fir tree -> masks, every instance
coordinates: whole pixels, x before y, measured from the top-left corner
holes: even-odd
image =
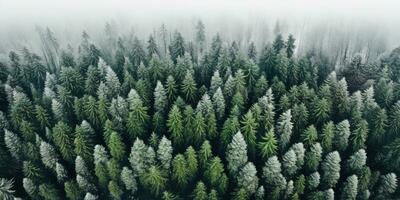
[[[169,140],[164,136],[163,136],[158,146],[157,153],[158,159],[161,163],[161,165],[165,170],[169,171],[171,164],[172,156],[172,152],[173,150],[171,145],[171,141]]]
[[[233,177],[234,176],[238,174],[239,169],[243,167],[246,163],[248,159],[247,156],[247,146],[242,134],[239,132],[233,136],[232,141],[228,146],[226,154],[226,158],[228,162],[228,168]]]
[[[323,181],[325,187],[333,187],[337,184],[338,180],[340,177],[340,172],[341,168],[340,164],[341,160],[339,153],[335,151],[328,154],[327,155],[322,163],[321,168],[323,173],[322,177],[322,181]]]
[[[270,129],[265,135],[259,143],[258,143],[261,155],[264,159],[268,158],[276,154],[278,146],[277,145],[277,141],[275,137],[274,130],[275,129]]]

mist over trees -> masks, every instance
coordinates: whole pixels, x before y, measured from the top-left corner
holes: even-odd
[[[266,36],[255,38],[243,36],[228,37],[226,33],[208,31],[207,24],[197,19],[191,28],[171,29],[165,23],[144,36],[130,32],[119,32],[113,23],[106,23],[100,37],[93,39],[90,32],[82,31],[79,43],[60,41],[50,27],[36,27],[39,43],[34,48],[30,45],[8,51],[0,63],[0,199],[22,198],[27,199],[196,199],[200,200],[223,199],[397,199],[400,195],[397,176],[400,172],[400,48],[388,49],[384,40],[372,34],[361,35],[358,40],[338,34],[316,36],[312,34],[297,39],[295,34],[286,31],[284,22],[276,22]]]

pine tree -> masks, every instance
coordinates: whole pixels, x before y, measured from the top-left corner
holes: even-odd
[[[253,114],[250,109],[244,116],[241,122],[242,126],[241,129],[241,133],[243,133],[243,136],[246,142],[247,146],[249,150],[249,154],[252,156],[254,156],[256,143],[256,136],[258,125],[257,121],[256,120],[253,116]]]
[[[304,146],[308,147],[314,144],[314,143],[318,138],[318,134],[316,128],[315,129],[314,125],[312,125],[308,127],[302,135],[302,142],[306,145]]]
[[[335,147],[340,151],[345,151],[348,145],[348,141],[350,134],[350,125],[348,121],[349,120],[345,120],[336,125],[336,128],[334,142]]]
[[[322,146],[325,152],[330,152],[332,149],[333,140],[335,136],[334,127],[335,129],[333,122],[331,121],[329,122],[324,124],[322,130],[321,146]]]
[[[111,133],[110,138],[108,145],[108,148],[109,146],[111,156],[119,161],[123,160],[123,159],[125,155],[125,145],[122,140],[121,136],[116,132],[112,132],[114,133]]]
[[[320,183],[320,174],[317,172],[315,172],[311,174],[307,177],[307,188],[310,190],[312,190],[318,187]]]
[[[150,191],[153,195],[157,196],[161,194],[161,192],[165,189],[167,180],[167,178],[164,172],[159,167],[155,166],[150,166],[140,177],[140,181],[144,188]]]
[[[187,162],[185,158],[182,154],[177,154],[179,155],[176,155],[172,162],[172,178],[173,178],[180,188],[185,188],[187,185],[189,180],[188,179],[189,177],[188,170],[187,166],[188,168]]]
[[[13,194],[16,191],[12,190],[12,189],[14,182],[13,180],[9,180],[2,178],[0,180],[0,198],[6,200],[13,200],[15,198]]]
[[[82,192],[79,188],[78,184],[74,181],[69,181],[64,183],[64,189],[66,193],[66,197],[69,199],[74,200],[78,200],[83,198],[83,196]]]
[[[179,146],[179,145],[183,144],[184,140],[183,135],[183,131],[182,116],[181,112],[177,106],[175,104],[170,111],[168,116],[167,125],[168,129],[171,134],[174,144]]]
[[[171,53],[171,57],[174,62],[176,63],[177,58],[180,56],[182,57],[184,55],[185,51],[185,47],[184,40],[180,32],[176,31],[174,34],[173,38],[169,47],[169,52]]]
[[[366,153],[364,149],[360,149],[351,156],[350,157],[348,161],[347,161],[349,169],[353,172],[360,172],[366,164],[367,158],[367,157]]]
[[[50,144],[43,141],[40,144],[40,149],[41,159],[44,165],[49,168],[55,170],[57,161],[58,161],[58,157],[56,151],[53,146],[50,145]]]
[[[135,175],[140,175],[145,171],[147,166],[145,164],[145,158],[146,150],[147,152],[146,146],[143,141],[137,138],[134,143],[131,149],[131,152],[129,157],[129,161],[133,170]]]
[[[346,200],[351,200],[356,199],[357,195],[358,187],[358,179],[356,175],[350,175],[346,180],[346,182],[343,188],[341,199]]]
[[[231,143],[228,146],[226,154],[226,158],[228,162],[228,168],[232,176],[238,175],[237,174],[242,167],[246,164],[248,159],[247,154],[247,146],[242,134],[239,132],[233,136]]]
[[[356,124],[356,128],[355,128],[350,136],[350,145],[353,151],[355,151],[359,149],[365,148],[365,142],[367,141],[368,131],[369,131],[368,126],[368,122],[365,120],[363,120]]]
[[[281,150],[285,150],[289,144],[291,139],[293,124],[291,121],[292,116],[291,115],[291,110],[288,110],[282,114],[279,119],[277,129],[280,136],[279,142]]]
[[[172,156],[172,152],[173,150],[171,145],[171,141],[169,140],[164,136],[163,136],[158,146],[157,153],[158,160],[161,162],[161,166],[167,171],[169,171],[171,164]]]
[[[106,187],[109,181],[109,177],[107,167],[107,163],[109,159],[109,156],[106,150],[103,146],[99,145],[96,145],[94,149],[94,154],[93,152],[94,159],[95,169],[94,167],[95,174],[97,177],[99,185],[103,188],[107,188]]]
[[[323,173],[322,176],[322,180],[324,184],[325,187],[330,188],[328,187],[333,187],[337,184],[338,180],[340,177],[340,172],[341,168],[340,164],[341,160],[339,153],[338,154],[337,150],[326,155],[325,159],[322,163],[321,168]]]
[[[258,187],[258,181],[257,172],[256,168],[253,163],[249,162],[239,171],[237,178],[238,186],[245,189],[247,192],[250,195],[255,193]]]
[[[228,178],[226,174],[225,175],[224,166],[220,158],[216,156],[212,159],[211,159],[207,165],[206,169],[204,171],[204,177],[207,183],[210,187],[214,188],[222,195],[225,193],[228,186]]]
[[[123,167],[122,171],[121,172],[121,179],[124,184],[126,189],[130,191],[132,194],[136,192],[138,187],[137,184],[135,177],[132,171],[127,167]]]
[[[291,58],[294,52],[295,47],[296,47],[294,43],[295,43],[295,39],[294,39],[293,35],[290,34],[288,37],[286,44],[285,43],[286,49],[286,53],[289,59],[290,58]]]
[[[377,197],[380,198],[390,197],[390,195],[394,193],[396,190],[398,185],[397,182],[397,178],[396,174],[392,173],[388,173],[390,174],[382,175],[380,179],[380,184],[378,188],[378,193]]]
[[[27,194],[32,198],[38,198],[38,188],[32,180],[28,178],[24,178],[23,181],[23,187]]]
[[[314,171],[317,170],[322,157],[322,148],[320,144],[321,143],[315,143],[310,147],[309,151],[306,152],[305,161],[305,168],[310,171]]]
[[[155,110],[159,112],[164,113],[164,111],[167,105],[167,95],[163,85],[162,85],[160,81],[157,81],[157,83],[156,87],[154,91],[154,106]]]
[[[193,80],[193,76],[189,70],[188,70],[182,82],[181,89],[182,93],[184,96],[186,101],[189,102],[194,102],[195,98],[196,100],[197,90],[197,85],[194,79]]]
[[[206,191],[207,189],[203,182],[200,181],[197,183],[192,195],[194,200],[207,200],[207,196],[208,196]]]
[[[167,94],[168,100],[169,103],[173,102],[175,99],[178,93],[178,89],[176,83],[176,82],[173,76],[169,75],[167,79],[166,85],[166,89],[165,89]]]
[[[284,154],[282,160],[282,164],[284,172],[287,177],[291,177],[298,169],[296,164],[297,160],[296,153],[292,150],[290,150]]]
[[[196,152],[192,146],[190,146],[186,149],[185,153],[185,157],[187,162],[188,175],[190,179],[192,179],[197,176],[196,175],[198,170],[198,161]]]
[[[6,129],[4,129],[4,142],[6,146],[10,152],[13,157],[18,160],[23,156],[23,148],[21,140],[17,135],[10,131]]]
[[[275,129],[270,129],[265,135],[262,139],[258,144],[260,150],[261,156],[265,159],[270,157],[276,154],[278,146],[277,145],[277,141],[275,137],[274,130]]]

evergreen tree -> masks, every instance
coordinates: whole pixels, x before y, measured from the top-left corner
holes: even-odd
[[[341,168],[340,164],[341,160],[339,153],[335,151],[328,154],[327,155],[322,163],[321,168],[323,173],[322,177],[322,181],[323,181],[325,187],[333,187],[337,184],[338,180],[340,177],[340,172]]]
[[[348,145],[348,141],[350,134],[350,125],[348,121],[349,120],[345,120],[336,125],[336,129],[335,133],[334,142],[335,147],[340,151],[345,151]]]
[[[144,188],[150,191],[153,195],[157,196],[161,194],[161,192],[165,189],[167,180],[167,178],[164,172],[159,167],[155,166],[150,166],[149,168],[145,170],[143,174],[140,177],[140,181]]]
[[[186,101],[191,102],[193,102],[196,98],[196,89],[197,91],[196,85],[197,85],[190,71],[187,71],[187,72],[183,81],[182,82],[181,89],[182,93],[184,96]]]
[[[13,200],[15,198],[13,194],[16,191],[12,190],[13,184],[13,180],[9,180],[2,178],[0,180],[0,198],[6,200]]]
[[[246,142],[247,146],[249,150],[249,154],[252,156],[254,156],[256,143],[256,136],[258,125],[255,118],[254,119],[253,114],[250,109],[244,116],[241,122],[242,125],[241,130],[241,131]]]
[[[277,141],[275,137],[274,130],[275,129],[270,129],[265,135],[259,143],[258,143],[261,155],[264,159],[268,158],[276,154],[278,146],[277,145]]]
[[[356,199],[357,195],[358,183],[358,179],[356,175],[350,175],[346,180],[346,182],[343,189],[341,199],[352,200],[352,199]]]
[[[171,163],[172,157],[172,152],[173,150],[171,145],[171,141],[166,138],[167,137],[163,136],[158,146],[157,153],[158,159],[161,163],[161,165],[165,170],[169,171]]]
[[[232,176],[238,175],[237,174],[242,167],[246,164],[248,159],[247,154],[247,146],[242,134],[239,132],[233,136],[232,141],[228,146],[226,154],[226,158],[228,162],[228,168]]]
[[[249,162],[239,171],[237,179],[238,181],[238,185],[240,188],[244,188],[249,195],[250,193],[250,195],[255,193],[258,187],[258,181],[257,172],[256,168],[253,163]]]
[[[177,106],[175,104],[170,111],[168,117],[167,125],[168,129],[171,134],[173,141],[175,145],[180,145],[182,144],[184,140],[183,135],[183,131],[182,116],[181,112]]]
[[[291,121],[292,116],[291,115],[291,110],[288,110],[282,114],[279,119],[277,129],[280,136],[279,142],[279,146],[281,149],[282,150],[286,149],[290,142],[292,133],[293,124]]]
[[[110,153],[112,157],[119,161],[123,160],[123,159],[125,155],[125,145],[122,140],[121,136],[116,132],[112,132],[114,133],[111,133],[110,138],[108,145],[109,149],[110,149]]]

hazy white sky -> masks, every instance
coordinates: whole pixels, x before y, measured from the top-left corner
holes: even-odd
[[[4,44],[4,40],[13,41],[17,38],[24,38],[33,33],[35,25],[48,26],[58,34],[68,35],[79,34],[84,29],[89,30],[90,36],[98,27],[104,27],[105,22],[112,21],[127,29],[133,27],[147,34],[162,23],[166,23],[171,29],[191,28],[197,18],[202,19],[210,30],[220,31],[229,30],[229,26],[250,27],[257,27],[258,23],[268,23],[272,26],[276,20],[285,20],[290,22],[292,26],[304,26],[304,24],[335,24],[341,27],[341,23],[345,23],[349,26],[358,25],[369,26],[373,29],[382,29],[392,41],[397,41],[396,45],[399,44],[400,38],[400,1],[396,0],[278,0],[272,1],[268,0],[0,0],[0,41],[0,47]]]
[[[327,16],[355,18],[363,20],[389,20],[393,22],[400,22],[400,16],[399,11],[400,3],[396,0],[291,0],[277,0],[273,1],[263,0],[0,0],[0,23],[3,25],[9,25],[15,23],[52,22],[55,20],[72,21],[77,19],[84,20],[92,20],[104,18],[129,17],[146,17],[163,19],[162,17],[174,15],[186,16],[195,15],[212,15],[227,14],[246,17],[249,15],[257,13],[265,13],[269,15],[278,15],[317,17],[325,17]],[[2,25],[2,29],[7,28]]]

